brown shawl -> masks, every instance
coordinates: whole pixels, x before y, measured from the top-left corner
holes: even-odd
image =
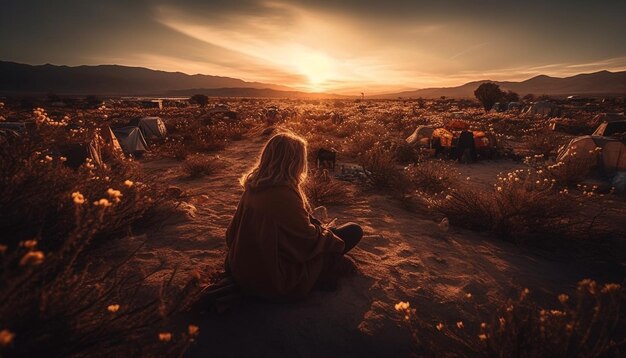
[[[240,287],[248,293],[270,299],[296,299],[305,296],[311,289],[319,276],[324,263],[324,257],[331,253],[341,253],[344,247],[344,242],[329,231],[311,223],[309,215],[299,194],[293,189],[287,186],[270,187],[246,190],[242,196],[234,216],[226,232],[226,240],[228,248],[226,267]]]

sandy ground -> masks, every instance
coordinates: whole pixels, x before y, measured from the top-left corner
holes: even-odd
[[[201,332],[198,340],[187,355],[191,357],[226,357],[257,356],[278,357],[359,356],[402,357],[410,355],[410,335],[393,306],[398,300],[409,301],[420,319],[432,325],[432,331],[423,332],[423,337],[437,341],[444,335],[433,328],[439,321],[452,328],[459,319],[472,329],[506,298],[517,294],[522,287],[529,287],[537,296],[550,297],[549,305],[556,305],[556,294],[571,290],[578,280],[587,277],[605,277],[602,265],[591,266],[521,248],[468,231],[455,228],[443,233],[436,223],[405,210],[394,200],[383,195],[369,193],[359,195],[348,205],[329,207],[329,214],[339,222],[353,221],[362,225],[366,235],[359,246],[349,254],[357,268],[357,273],[342,279],[336,292],[313,292],[307,300],[294,304],[272,304],[257,302],[245,302],[229,312],[200,315],[192,311],[179,317],[181,322],[199,324]],[[136,264],[144,267],[164,265],[164,275],[176,266],[183,277],[193,271],[212,272],[221,269],[225,250],[224,232],[235,209],[241,192],[237,179],[252,163],[267,138],[251,133],[249,138],[233,143],[220,155],[227,167],[212,177],[193,180],[180,178],[180,163],[172,160],[151,161],[144,164],[146,170],[159,175],[163,180],[193,196],[183,200],[196,207],[188,209],[191,215],[164,221],[158,229],[147,233],[149,239]],[[459,170],[480,185],[491,186],[497,173],[516,168],[519,164],[503,161],[459,166]],[[472,293],[472,299],[468,300],[465,293]]]

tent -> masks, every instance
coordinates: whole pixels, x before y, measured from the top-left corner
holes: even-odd
[[[617,135],[621,133],[626,133],[626,118],[620,120],[606,121],[600,124],[593,134],[595,136],[613,136]]]
[[[431,137],[432,137],[434,131],[434,127],[419,125],[410,136],[406,138],[406,142],[411,145],[417,145],[427,147],[429,146]]]
[[[560,117],[561,111],[559,107],[555,104],[548,101],[540,101],[535,103],[527,110],[526,114],[535,116],[536,115],[544,117]]]
[[[507,107],[507,111],[518,111],[522,109],[522,103],[518,102],[510,102]]]
[[[121,146],[119,141],[111,128],[108,127],[102,131],[102,138],[103,146],[106,146],[112,156],[119,158],[124,158],[124,152]]]
[[[145,139],[151,140],[152,139],[160,139],[165,137],[167,133],[167,130],[163,121],[160,117],[144,117],[142,118],[136,118],[130,121],[128,125],[129,126],[139,127]]]
[[[626,147],[622,142],[608,137],[596,136],[582,136],[573,139],[565,146],[560,150],[556,161],[565,161],[576,155],[583,158],[588,155],[590,167],[596,166],[607,172],[622,171],[626,171]],[[595,149],[600,147],[600,151]]]
[[[622,121],[626,120],[626,116],[622,113],[601,113],[597,115],[592,119],[592,123],[596,125],[606,122]]]
[[[140,154],[148,150],[148,146],[145,140],[139,127],[135,127],[127,126],[128,127],[114,128],[113,132],[125,154]]]
[[[91,159],[94,165],[101,166],[102,164],[102,159],[101,148],[96,137],[95,139],[88,143],[80,144],[70,144],[62,147],[59,151],[60,155],[66,158],[65,165],[73,169],[78,169],[87,159]]]

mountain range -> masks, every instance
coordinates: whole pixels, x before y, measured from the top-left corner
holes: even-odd
[[[531,94],[540,95],[563,96],[578,95],[593,96],[626,95],[626,71],[616,72],[600,71],[595,73],[583,74],[562,78],[540,75],[521,82],[507,81],[492,81],[488,80],[474,81],[456,87],[428,88],[374,96],[380,98],[438,98],[442,96],[450,98],[473,98],[475,89],[483,83],[488,82],[496,83],[504,90],[510,90],[522,95]]]
[[[54,93],[60,95],[166,95],[173,91],[201,88],[205,89],[228,88],[245,88],[268,89],[280,91],[294,91],[289,87],[272,84],[255,82],[248,82],[235,78],[197,74],[190,75],[179,72],[167,72],[138,67],[131,67],[115,65],[81,66],[72,67],[68,66],[44,65],[30,65],[11,62],[0,61],[0,93],[9,94],[41,94]]]
[[[327,93],[312,93],[296,91],[289,87],[270,83],[250,82],[235,78],[197,74],[190,75],[179,72],[168,72],[144,68],[113,65],[80,66],[32,65],[4,61],[0,61],[0,95],[44,95],[52,93],[59,95],[141,96],[188,96],[199,93],[211,96],[238,97],[303,98],[351,98]],[[527,94],[560,96],[579,95],[593,96],[614,95],[626,95],[626,71],[617,72],[601,71],[596,73],[583,74],[562,78],[540,75],[521,82],[507,81],[473,81],[457,87],[429,88],[371,96],[367,98],[437,98],[444,96],[451,98],[474,98],[473,92],[481,83],[494,82],[505,90],[511,90],[521,95]]]

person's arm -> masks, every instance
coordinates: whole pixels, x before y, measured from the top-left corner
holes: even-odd
[[[307,261],[323,253],[340,253],[344,250],[345,243],[330,231],[314,224],[311,221],[312,216],[305,210],[302,200],[296,192],[289,189],[286,189],[280,193],[276,204],[272,206],[272,214],[281,234],[280,249],[289,257],[295,261],[302,262]]]

